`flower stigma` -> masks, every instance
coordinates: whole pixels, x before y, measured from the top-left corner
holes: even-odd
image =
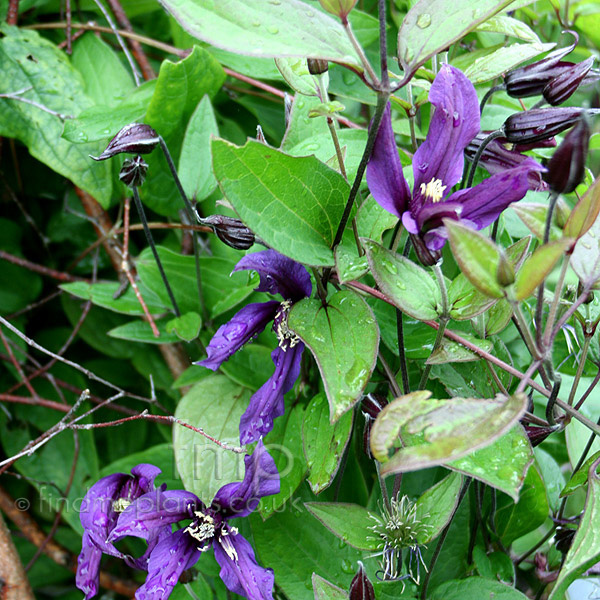
[[[421,194],[434,203],[438,202],[442,199],[445,190],[447,186],[442,185],[442,181],[440,179],[432,178],[430,182],[426,184],[422,183],[420,187]]]
[[[213,517],[205,514],[201,511],[193,511],[197,518],[184,530],[192,537],[200,542],[204,542],[213,538],[215,531],[215,522]],[[198,548],[201,551],[208,549],[208,546],[202,546]]]
[[[294,332],[289,329],[287,320],[290,309],[293,303],[291,300],[285,300],[280,305],[280,307],[274,318],[274,329],[279,343],[279,347],[284,351],[297,345],[300,341],[299,337]]]
[[[112,507],[114,511],[114,512],[119,513],[123,512],[131,503],[132,505],[132,500],[128,498],[119,498],[113,502]]]

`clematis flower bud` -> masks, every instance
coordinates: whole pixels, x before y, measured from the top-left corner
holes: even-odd
[[[324,73],[328,71],[328,61],[321,59],[312,59],[307,59],[308,68],[309,72],[313,75],[319,75]]]
[[[540,141],[551,137],[573,126],[582,116],[584,109],[575,107],[563,107],[561,108],[554,108],[534,109],[514,114],[508,117],[503,126],[504,134],[508,142],[521,144]]]
[[[584,112],[582,117],[567,135],[554,153],[547,166],[548,170],[543,177],[549,185],[551,190],[557,193],[572,193],[585,176],[585,166],[589,144],[590,134],[589,120]]]
[[[124,127],[114,136],[100,156],[96,157],[90,155],[91,158],[97,161],[105,160],[121,153],[144,154],[152,152],[156,146],[160,143],[160,139],[155,130],[146,124],[133,123]]]
[[[359,569],[357,573],[354,577],[351,583],[349,593],[349,600],[375,600],[375,594],[373,586],[366,574],[361,562],[359,560]]]
[[[222,215],[212,215],[199,221],[203,224],[210,226],[221,241],[232,248],[239,250],[245,250],[251,247],[255,241],[255,236],[253,232],[243,224],[240,220]]]
[[[550,435],[560,429],[560,425],[550,426],[552,427],[535,426],[528,424],[523,424],[528,438],[532,446],[534,447],[540,444]]]
[[[357,2],[357,0],[318,0],[324,10],[330,13],[339,17],[344,21],[349,13],[353,9]]]
[[[515,274],[513,266],[507,258],[504,252],[501,252],[496,273],[496,278],[498,282],[501,286],[505,287],[509,286],[513,284],[515,280]]]
[[[148,165],[139,155],[134,158],[125,160],[119,174],[119,179],[130,188],[139,187],[144,183],[148,167]]]
[[[550,105],[555,106],[561,104],[569,98],[578,88],[587,77],[595,59],[592,57],[583,62],[575,65],[558,76],[549,81],[542,91],[543,97]]]

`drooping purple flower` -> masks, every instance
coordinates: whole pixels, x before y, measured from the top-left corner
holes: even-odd
[[[491,224],[508,205],[522,198],[529,188],[529,174],[533,167],[529,163],[498,173],[476,186],[450,194],[450,190],[461,178],[464,162],[463,151],[480,130],[480,116],[477,97],[473,85],[459,69],[443,64],[431,87],[429,98],[435,109],[426,139],[413,156],[414,185],[412,195],[403,174],[392,130],[390,106],[386,108],[367,169],[367,181],[372,195],[381,206],[401,219],[409,233],[421,261],[433,265],[448,237],[442,222],[444,218],[460,220],[479,230]]]
[[[283,302],[273,301],[249,304],[236,313],[230,321],[219,328],[207,347],[207,358],[196,363],[215,371],[237,351],[254,338],[272,321],[280,345],[270,354],[275,366],[275,372],[252,397],[249,405],[240,422],[240,443],[246,444],[257,440],[273,428],[273,419],[284,414],[284,396],[293,386],[299,374],[304,343],[287,327],[287,317],[292,304],[311,295],[312,287],[309,274],[303,266],[273,250],[267,250],[244,256],[233,270],[256,270],[260,276],[260,285],[255,290],[283,296]]]
[[[136,592],[136,600],[166,600],[176,584],[182,572],[195,564],[202,553],[213,547],[215,557],[221,568],[220,575],[228,589],[251,600],[271,600],[274,580],[273,570],[258,566],[251,544],[228,522],[234,518],[247,516],[255,510],[261,498],[278,493],[280,488],[279,476],[274,461],[260,440],[252,454],[245,457],[245,475],[243,481],[227,484],[219,489],[210,505],[206,506],[195,494],[181,490],[173,491],[157,490],[141,496],[119,516],[118,522],[111,535],[111,540],[117,540],[129,535],[149,540],[155,535],[155,531],[165,525],[183,521],[191,521],[186,527],[162,537],[150,554],[147,580]]]
[[[84,498],[80,513],[80,519],[84,529],[81,552],[78,558],[78,566],[76,576],[76,586],[85,593],[86,600],[96,595],[98,588],[100,560],[103,553],[124,559],[130,566],[147,571],[147,563],[150,552],[165,531],[157,528],[148,540],[148,549],[144,555],[138,559],[125,555],[115,547],[109,538],[117,523],[119,515],[134,501],[141,496],[155,490],[154,480],[161,470],[151,464],[140,464],[133,468],[130,475],[122,473],[113,474],[101,479],[90,488]]]

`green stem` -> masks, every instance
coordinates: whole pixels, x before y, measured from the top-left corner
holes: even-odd
[[[569,259],[564,259],[555,289],[553,300],[549,312],[544,333],[544,337],[543,340],[544,346],[548,347],[550,343],[550,337],[556,316],[558,307],[564,286],[566,274],[569,264]],[[542,282],[541,286],[543,294],[543,287],[545,282]],[[541,320],[538,325],[541,331]]]
[[[449,319],[449,303],[445,279],[441,269],[441,264],[440,262],[432,266],[440,291],[442,303],[441,310],[442,311],[440,316],[445,319]]]
[[[571,388],[567,403],[572,406],[579,382],[582,375],[590,346],[592,338],[591,336],[585,336],[585,338],[581,356],[579,360],[578,368]]]
[[[440,325],[438,329],[431,355],[435,353],[441,344],[444,336],[444,334],[448,321],[446,318],[440,318]],[[427,383],[432,366],[432,364],[426,364],[418,387],[419,390],[423,390]]]
[[[365,54],[362,47],[356,38],[353,32],[350,24],[347,19],[343,19],[342,24],[351,43],[357,54],[364,69],[371,79],[370,86],[374,89],[380,89],[380,81]]]
[[[542,358],[525,319],[519,304],[517,301],[511,301],[513,308],[513,313],[517,321],[524,340],[531,355],[535,360],[539,360]]]

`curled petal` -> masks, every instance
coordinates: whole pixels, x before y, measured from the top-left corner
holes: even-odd
[[[269,301],[264,303],[256,303],[248,304],[235,314],[231,320],[220,327],[211,340],[207,348],[207,358],[196,363],[212,370],[217,370],[223,362],[227,360],[247,343],[259,334],[274,317],[280,303],[276,301]]]
[[[214,539],[213,544],[216,559],[221,567],[220,577],[230,591],[245,597],[249,600],[272,600],[272,593],[274,582],[274,575],[272,569],[266,569],[257,564],[254,552],[250,544],[242,535],[232,533],[224,537]]]
[[[201,554],[197,547],[197,542],[183,528],[161,539],[153,550],[148,561],[148,575],[145,583],[137,591],[135,596],[137,600],[162,600],[168,598],[184,570],[192,567],[198,560]]]
[[[248,408],[242,416],[240,423],[240,444],[247,444],[258,440],[262,436],[267,434],[273,428],[273,419],[284,414],[284,396],[293,386],[300,372],[301,357],[304,347],[302,342],[284,351],[279,347],[272,352],[271,357],[276,366],[273,374],[265,383],[251,398]]]
[[[181,490],[164,491],[159,489],[152,492],[142,495],[124,510],[119,516],[118,521],[109,538],[112,542],[128,535],[148,539],[155,535],[157,530],[176,522],[193,517],[193,511],[203,503],[192,493]]]
[[[414,184],[413,197],[418,200],[422,183],[426,184],[435,179],[440,179],[447,192],[461,179],[464,164],[463,151],[480,129],[480,114],[477,96],[473,85],[461,71],[444,63],[430,88],[429,100],[436,107],[426,139],[416,152],[413,160]]]
[[[384,112],[382,119],[368,164],[366,176],[369,189],[373,197],[380,206],[392,214],[400,218],[407,209],[410,196],[410,190],[402,172],[402,168],[397,149],[391,123],[391,110],[389,102]]]
[[[279,493],[280,489],[279,475],[273,459],[264,446],[260,439],[252,455],[245,456],[245,475],[243,481],[238,483],[231,483],[224,486],[217,492],[213,501],[212,508],[217,510],[227,518],[247,516],[254,511],[262,497]]]
[[[256,291],[279,294],[285,299],[296,301],[309,296],[312,291],[312,286],[309,273],[302,265],[272,249],[246,255],[241,259],[233,271],[246,270],[256,270],[260,276],[260,284]]]
[[[78,563],[76,575],[76,585],[85,595],[85,600],[91,598],[97,594],[99,583],[99,575],[100,563],[102,552],[91,540],[87,532],[84,532],[82,542],[82,549],[78,557]]]

